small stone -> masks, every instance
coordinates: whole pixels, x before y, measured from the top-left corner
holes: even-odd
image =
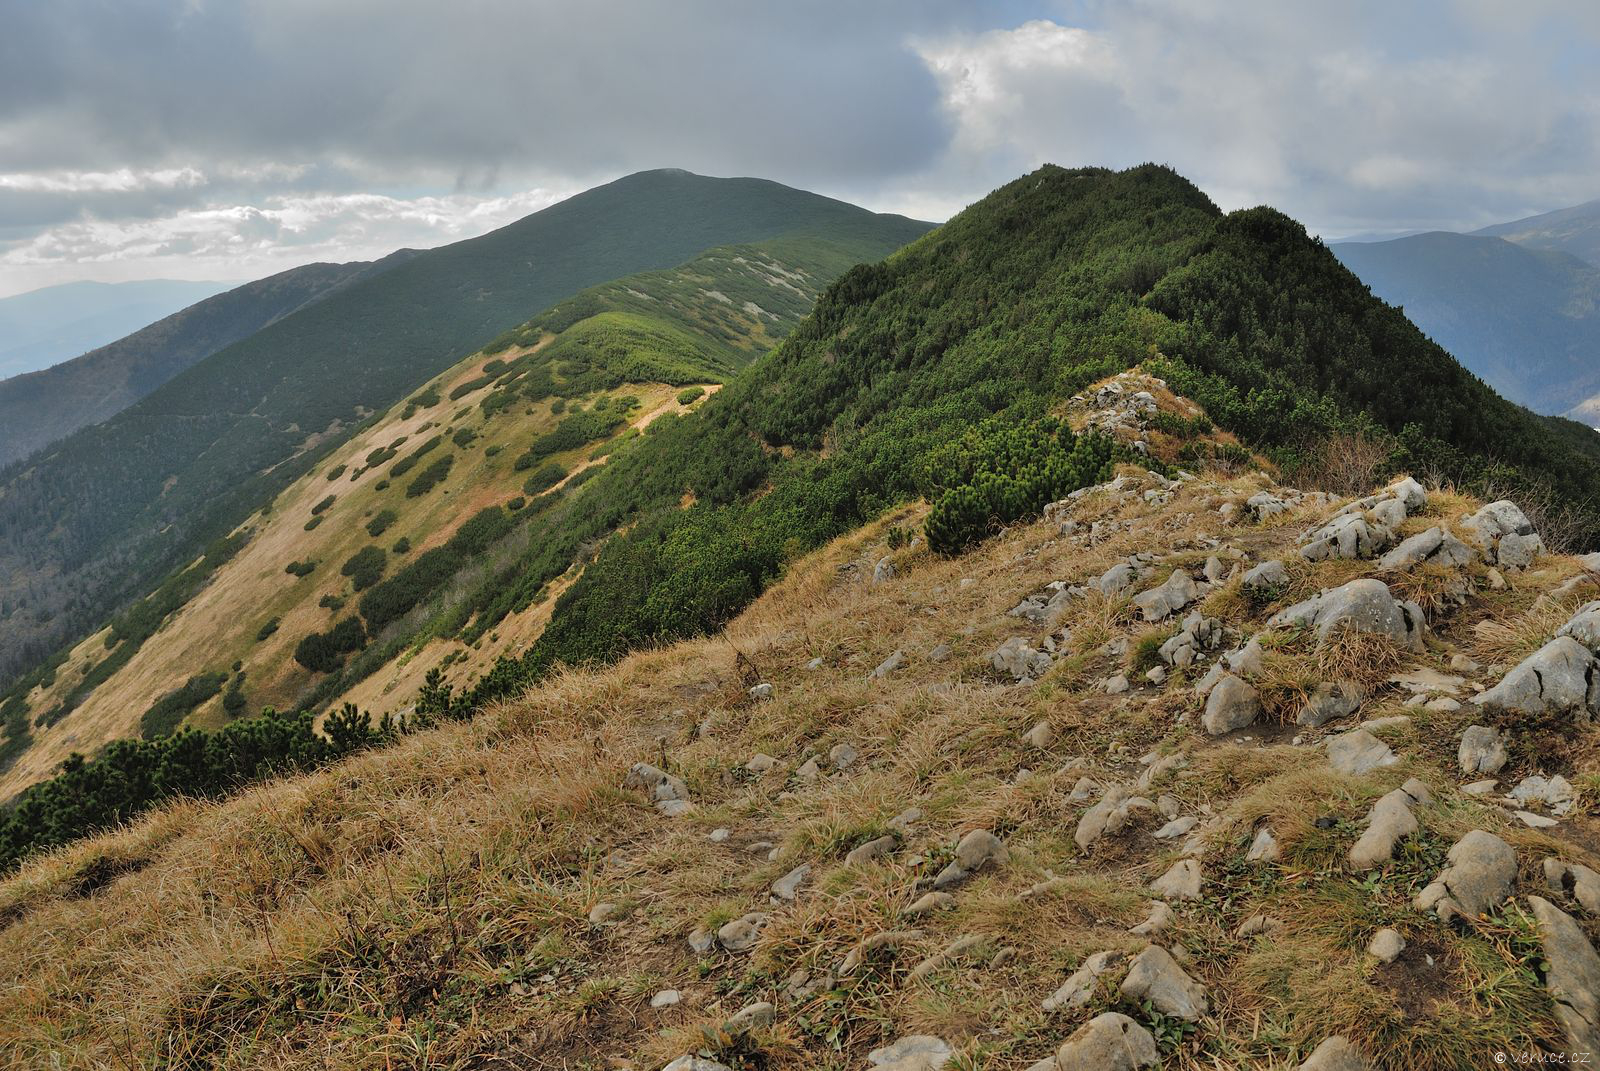
[[[712,950],[716,942],[716,936],[704,927],[698,927],[690,933],[687,940],[692,951],[697,954],[704,954]]]
[[[1324,1040],[1304,1063],[1300,1064],[1299,1071],[1368,1071],[1368,1065],[1358,1049],[1342,1036],[1335,1035]]]
[[[1254,688],[1235,675],[1228,674],[1222,677],[1211,690],[1202,719],[1202,725],[1210,735],[1220,735],[1253,724],[1261,711],[1258,692]]]
[[[903,651],[896,650],[873,669],[869,675],[870,679],[881,679],[901,668],[906,664],[906,657]]]
[[[748,760],[744,767],[748,772],[756,774],[763,774],[775,767],[778,761],[773,757],[762,753],[757,753]]]
[[[1159,1066],[1160,1060],[1153,1036],[1145,1028],[1129,1017],[1115,1012],[1106,1012],[1096,1017],[1077,1030],[1059,1049],[1054,1059],[1046,1065],[1053,1071],[1137,1071],[1142,1068]]]
[[[933,891],[925,894],[906,908],[903,914],[908,917],[918,916],[952,908],[955,904],[955,897],[947,892]]]
[[[1526,825],[1531,828],[1539,829],[1550,828],[1559,824],[1558,820],[1553,818],[1524,810],[1517,810],[1513,814]]]
[[[1126,953],[1112,950],[1099,952],[1089,956],[1077,970],[1049,997],[1044,1000],[1040,1008],[1046,1013],[1075,1010],[1087,1005],[1093,997],[1096,986],[1100,977],[1118,968],[1126,959]]]
[[[926,660],[931,663],[942,663],[946,661],[951,657],[952,649],[949,644],[941,643],[931,649],[926,656]]]
[[[1490,833],[1474,829],[1460,839],[1447,853],[1448,866],[1415,897],[1414,905],[1418,911],[1435,910],[1443,921],[1458,913],[1471,917],[1483,915],[1510,895],[1517,868],[1515,852],[1505,841]]]
[[[682,998],[680,992],[674,989],[661,990],[653,995],[649,1003],[651,1008],[658,1010],[675,1006],[681,1003]]]
[[[855,764],[859,757],[857,750],[849,743],[842,742],[833,745],[828,754],[829,764],[834,770],[846,770]]]
[[[1164,874],[1149,884],[1151,891],[1163,897],[1176,900],[1191,900],[1200,898],[1203,882],[1203,878],[1199,864],[1195,859],[1186,858],[1178,861]]]
[[[722,1030],[732,1037],[740,1037],[753,1031],[770,1027],[775,1021],[776,1008],[770,1002],[756,1002],[746,1006],[725,1022]]]
[[[731,839],[731,830],[725,827],[719,827],[711,832],[708,836],[708,840],[714,843],[725,843]]]
[[[755,685],[748,690],[748,694],[752,699],[761,700],[771,699],[774,689],[772,684],[763,682]]]
[[[953,1054],[951,1046],[941,1038],[928,1035],[913,1035],[899,1039],[888,1046],[872,1050],[867,1057],[869,1064],[878,1071],[938,1071],[946,1065]]]
[[[722,1063],[692,1054],[687,1054],[674,1060],[663,1067],[661,1071],[733,1071],[733,1069]]]
[[[1198,824],[1199,819],[1194,816],[1186,816],[1174,819],[1155,832],[1154,836],[1158,839],[1167,840],[1186,835]]]
[[[1277,860],[1280,854],[1279,845],[1268,828],[1263,827],[1257,834],[1247,853],[1247,861],[1254,862],[1272,862]]]
[[[814,657],[804,664],[804,668],[808,671],[817,671],[822,669],[825,664],[824,659],[820,657]]]
[[[885,835],[861,844],[846,855],[845,863],[854,867],[868,864],[887,857],[898,847],[898,838],[893,835]]]
[[[810,864],[801,864],[790,871],[771,885],[771,894],[780,900],[791,901],[796,899],[800,885],[804,882],[809,875],[811,869]]]
[[[893,579],[896,575],[896,568],[891,558],[886,556],[882,558],[875,564],[873,574],[873,584],[880,584]]]
[[[1139,936],[1151,936],[1161,932],[1170,926],[1175,916],[1169,905],[1162,901],[1156,900],[1151,903],[1150,913],[1146,920],[1130,929],[1130,933]]]
[[[602,902],[594,905],[588,913],[588,921],[593,924],[602,924],[614,916],[620,909],[620,905],[609,902]]]
[[[1137,956],[1121,986],[1121,993],[1135,1002],[1147,1000],[1161,1013],[1194,1022],[1204,1016],[1209,1009],[1203,986],[1187,975],[1166,949],[1152,945]]]
[[[1120,694],[1128,692],[1131,688],[1131,684],[1126,674],[1118,673],[1106,679],[1103,685],[1103,690],[1108,694]]]
[[[1236,935],[1242,938],[1271,933],[1281,929],[1284,924],[1281,919],[1265,914],[1256,914],[1245,919],[1235,931]]]
[[[1398,760],[1387,745],[1363,728],[1328,738],[1326,746],[1330,764],[1337,770],[1346,774],[1359,775],[1380,767],[1395,764]]]
[[[1398,931],[1392,928],[1384,928],[1375,933],[1367,947],[1367,953],[1386,964],[1393,962],[1404,950],[1406,943]]]
[[[725,924],[717,931],[717,940],[724,949],[733,952],[745,951],[753,947],[758,938],[760,928],[767,920],[767,915],[760,913],[751,913]]]
[[[1478,672],[1482,667],[1476,661],[1460,653],[1451,656],[1449,667],[1453,672],[1461,674],[1470,674]]]
[[[1588,914],[1600,916],[1600,873],[1582,864],[1569,863],[1550,857],[1543,861],[1543,870],[1549,890],[1558,895],[1570,895]]]
[[[1036,749],[1045,750],[1049,748],[1054,741],[1054,730],[1048,721],[1039,721],[1024,736],[1025,742]]]

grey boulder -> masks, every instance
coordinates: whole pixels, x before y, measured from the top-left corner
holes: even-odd
[[[1397,645],[1420,650],[1425,623],[1422,611],[1415,603],[1397,601],[1383,581],[1364,577],[1322,592],[1275,615],[1269,622],[1269,627],[1302,627],[1314,630],[1323,642],[1341,628],[1384,636]]]

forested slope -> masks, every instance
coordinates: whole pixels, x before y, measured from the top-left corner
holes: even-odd
[[[205,359],[104,424],[85,429],[0,475],[0,679],[40,661],[65,638],[97,626],[118,603],[149,589],[154,580],[192,557],[310,465],[354,426],[534,312],[587,287],[637,271],[670,267],[712,246],[764,240],[799,230],[846,243],[865,239],[874,257],[925,231],[925,226],[756,179],[710,179],[674,170],[638,174],[587,192],[482,237],[429,251],[338,292]]]

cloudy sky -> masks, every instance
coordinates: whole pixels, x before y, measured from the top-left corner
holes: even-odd
[[[1152,159],[1178,167],[1226,209],[1270,202],[1327,236],[1476,226],[1600,198],[1600,6],[1584,0],[1432,3],[1194,0],[1097,2],[904,0],[453,0],[0,0],[0,296],[74,279],[248,279],[314,260],[370,259],[402,245],[430,246],[481,233],[594,184],[637,170],[671,165],[713,175],[761,175],[882,209],[938,220],[1040,162],[1125,166]]]

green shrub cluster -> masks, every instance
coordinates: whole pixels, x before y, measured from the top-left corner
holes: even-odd
[[[406,474],[419,463],[421,458],[439,446],[443,441],[443,435],[435,435],[428,439],[412,452],[392,466],[389,474],[391,478],[398,478]]]
[[[381,579],[386,563],[386,553],[379,547],[370,545],[363,548],[345,562],[341,569],[341,574],[351,578],[354,590],[358,592],[369,588]]]
[[[567,470],[555,462],[546,462],[529,475],[522,486],[523,494],[530,496],[538,495],[554,486],[567,476]]]
[[[283,716],[269,710],[258,716],[237,721],[213,732],[189,729],[151,739],[114,741],[95,759],[73,754],[54,777],[25,789],[13,807],[0,812],[0,871],[11,869],[32,853],[62,845],[78,837],[118,825],[173,796],[218,797],[265,777],[309,770],[355,752],[394,739],[406,726],[388,717],[376,723],[350,706],[329,715],[319,733],[312,712]]]
[[[141,717],[140,736],[146,740],[171,734],[194,709],[220,692],[228,677],[226,673],[205,673],[190,678],[182,686],[159,697]]]
[[[296,560],[286,564],[284,571],[290,575],[300,578],[310,575],[316,569],[316,562],[312,560],[300,561]]]
[[[337,495],[328,495],[312,507],[311,512],[314,517],[323,513],[335,503]]]
[[[398,518],[398,514],[393,509],[384,509],[370,519],[365,526],[368,534],[374,538],[381,536]]]
[[[326,632],[311,633],[302,639],[295,649],[294,658],[301,665],[314,672],[330,672],[342,666],[344,656],[363,647],[366,642],[366,634],[358,617],[351,616],[342,619]]]
[[[431,491],[448,473],[453,464],[454,454],[444,454],[432,462],[416,476],[406,488],[405,493],[407,498],[419,497]]]
[[[555,429],[535,438],[525,453],[516,459],[514,466],[517,470],[524,470],[532,467],[551,455],[580,447],[607,437],[626,422],[626,417],[613,412],[595,409],[586,411],[576,411],[565,417]]]
[[[1018,424],[989,420],[936,451],[929,459],[930,483],[945,489],[935,500],[925,524],[931,550],[945,554],[958,553],[1000,527],[1036,515],[1048,504],[1077,489],[1110,478],[1114,453],[1112,440],[1102,435],[1075,436],[1063,421],[1047,418]]]

